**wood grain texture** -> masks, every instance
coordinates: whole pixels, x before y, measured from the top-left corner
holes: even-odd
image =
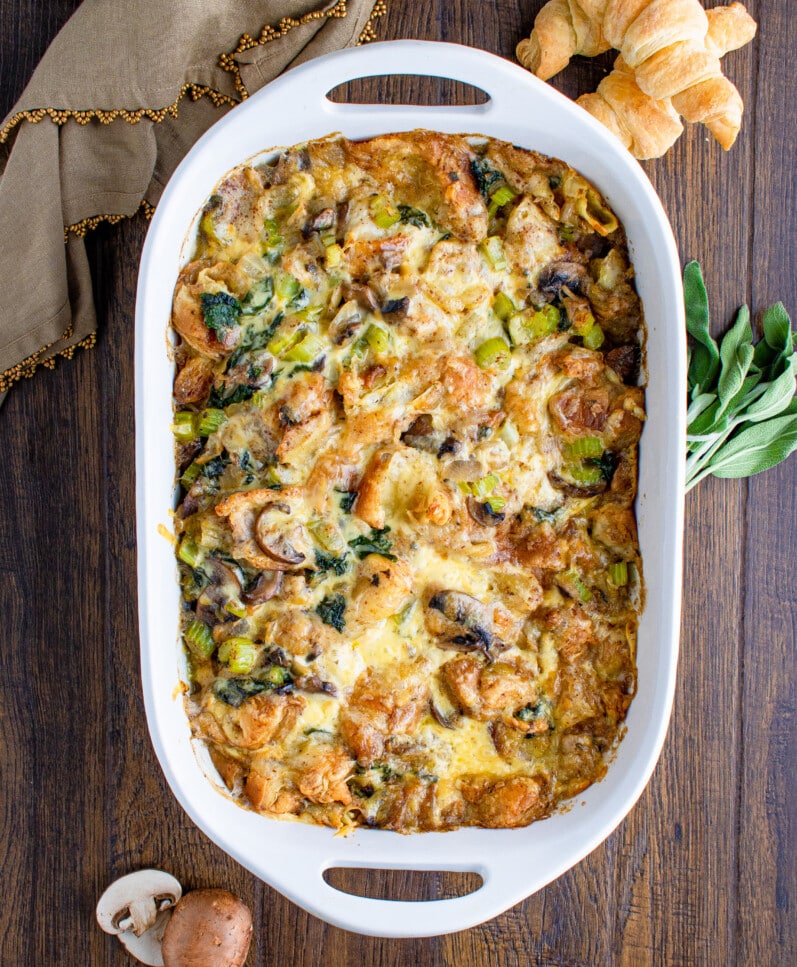
[[[708,480],[688,498],[681,664],[673,720],[660,764],[638,804],[614,834],[587,859],[541,892],[489,923],[455,936],[395,942],[352,935],[323,924],[257,881],[205,838],[184,815],[167,788],[149,743],[139,682],[135,571],[132,335],[136,271],[146,223],[135,220],[94,232],[88,244],[101,329],[98,347],[16,386],[0,411],[0,821],[0,849],[5,899],[0,911],[0,963],[5,967],[121,967],[133,964],[116,941],[99,932],[92,917],[97,897],[113,878],[141,866],[163,866],[190,887],[224,886],[244,897],[255,913],[255,940],[247,967],[341,967],[362,963],[374,967],[660,967],[783,965],[797,963],[797,795],[794,750],[797,738],[797,460],[748,482]],[[797,196],[797,84],[791,62],[797,43],[797,21],[790,0],[751,0],[748,6],[762,25],[756,42],[728,56],[725,68],[746,99],[745,122],[737,145],[725,155],[701,128],[690,128],[667,157],[645,166],[670,215],[683,258],[699,257],[706,272],[715,330],[724,328],[738,304],[747,300],[756,312],[779,297],[797,315],[795,200]],[[511,57],[518,39],[528,32],[541,2],[460,0],[391,3],[379,26],[382,38],[417,37],[461,42]],[[75,0],[0,0],[0,113],[10,109],[47,44],[77,4]],[[370,877],[368,888],[426,897],[453,895],[456,879],[435,873],[425,880],[397,872]],[[396,86],[366,81],[360,89],[368,97],[400,97],[424,103],[455,95],[438,82],[403,78]],[[612,62],[609,56],[576,62],[552,83],[571,97],[594,88]],[[361,890],[362,874],[335,873],[338,887]]]

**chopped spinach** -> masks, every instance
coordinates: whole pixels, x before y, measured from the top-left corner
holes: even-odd
[[[216,293],[202,293],[200,297],[205,325],[219,335],[225,333],[238,325],[241,312],[241,303],[234,297],[225,291]]]
[[[269,275],[254,284],[247,294],[243,301],[241,310],[243,315],[253,315],[259,312],[271,301],[274,291],[274,285],[273,280]]]
[[[410,224],[420,228],[425,227],[429,227],[429,219],[425,212],[419,209],[406,205],[399,204],[397,207],[400,215],[400,222],[403,224]]]
[[[316,565],[319,572],[324,573],[331,570],[339,577],[349,569],[348,554],[346,551],[341,555],[336,555],[324,551],[316,550],[315,553]]]
[[[529,510],[533,517],[538,523],[547,522],[552,524],[556,522],[558,510],[551,511],[547,511],[541,508],[535,507],[530,507]]]
[[[210,395],[208,402],[208,407],[222,409],[235,403],[247,402],[258,390],[256,386],[243,384],[235,387],[231,393],[227,395],[222,395],[221,389],[214,387]]]
[[[251,678],[217,678],[212,687],[216,697],[225,703],[235,708],[240,707],[244,700],[252,696],[267,690],[269,686],[264,682]]]
[[[362,535],[348,542],[361,560],[370,554],[378,554],[392,561],[398,559],[391,553],[392,547],[392,541],[386,537],[390,530],[389,526],[379,529],[371,528],[371,534],[367,536]]]
[[[343,492],[340,499],[340,504],[341,510],[345,513],[350,513],[358,495],[358,491],[350,491],[348,492]]]
[[[346,600],[343,594],[326,595],[316,607],[316,612],[324,623],[329,625],[336,629],[338,632],[342,632],[345,625],[344,613],[346,608]]]
[[[590,458],[587,462],[591,464],[599,469],[604,481],[608,484],[610,484],[617,466],[617,456],[612,452],[607,450],[603,452],[601,456],[596,458]]]
[[[220,455],[212,459],[202,466],[201,474],[208,479],[214,479],[219,477],[230,462],[229,456]]]
[[[487,160],[483,158],[476,158],[470,162],[470,169],[480,193],[483,197],[488,198],[498,183],[504,180],[504,175],[499,171],[491,166]]]

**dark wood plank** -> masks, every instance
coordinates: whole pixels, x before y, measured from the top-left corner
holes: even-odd
[[[749,578],[743,590],[744,620],[744,648],[741,688],[743,731],[740,747],[738,938],[739,963],[789,963],[797,958],[797,778],[794,749],[797,738],[797,550],[797,473],[793,461],[749,481],[745,570]],[[795,112],[797,85],[793,69],[782,70],[797,42],[797,25],[792,7],[762,4],[755,114],[754,230],[751,249],[753,271],[751,305],[756,312],[781,299],[797,322],[797,241],[794,226],[797,191],[797,126]]]
[[[132,961],[93,924],[95,899],[112,878],[139,866],[157,865],[173,871],[187,887],[224,885],[243,896],[256,913],[256,941],[247,963],[307,967],[365,962],[380,967],[499,967],[785,964],[797,961],[794,775],[797,587],[795,587],[797,460],[748,483],[709,480],[688,498],[682,657],[673,720],[661,763],[640,802],[612,837],[574,870],[491,923],[452,937],[407,942],[363,938],[326,926],[254,879],[197,831],[170,794],[149,744],[139,682],[135,595],[132,344],[135,274],[146,225],[137,221],[95,233],[89,244],[102,331],[98,348],[14,388],[0,413],[0,613],[2,624],[0,731],[0,854],[7,890],[0,918],[0,964],[127,965]],[[763,0],[747,4],[763,25],[756,43],[727,57],[727,71],[745,96],[746,117],[738,144],[726,155],[696,127],[665,158],[645,166],[672,219],[683,257],[698,257],[705,267],[716,329],[723,328],[740,301],[759,308],[780,297],[796,312],[794,83],[790,56],[797,38],[789,0]],[[406,4],[393,0],[379,30],[384,38],[415,36],[472,44],[509,57],[542,3],[456,1]],[[77,1],[0,0],[0,112],[10,108],[50,40]],[[593,88],[612,61],[578,59],[554,84],[571,97]],[[418,886],[411,875],[373,876],[370,887],[444,894],[451,887],[441,876]],[[451,95],[441,83],[403,81],[397,91],[421,102]],[[338,883],[356,892],[360,875],[347,872]]]

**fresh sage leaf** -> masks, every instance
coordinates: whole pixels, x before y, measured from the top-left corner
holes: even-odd
[[[687,330],[695,341],[691,351],[688,379],[690,388],[697,386],[706,389],[713,383],[719,370],[720,360],[718,348],[709,331],[709,316],[708,299],[701,268],[696,261],[692,261],[684,268],[684,293]]]
[[[756,474],[775,466],[787,458],[797,447],[797,416],[785,416],[776,418],[750,426],[731,439],[712,461],[711,468],[713,475],[723,478],[739,478]]]
[[[688,382],[686,485],[687,492],[708,475],[726,478],[739,478],[762,472],[785,460],[797,447],[797,358],[790,318],[781,302],[766,310],[762,317],[763,337],[754,345],[749,312],[745,305],[740,309],[733,324],[723,337],[719,347],[710,335],[708,303],[701,270],[697,262],[691,262],[684,268],[684,286],[687,327],[693,342],[689,359]]]

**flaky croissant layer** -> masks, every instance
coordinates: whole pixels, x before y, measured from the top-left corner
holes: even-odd
[[[736,87],[723,75],[720,57],[746,44],[755,36],[757,25],[741,2],[707,10],[696,0],[550,0],[537,14],[531,36],[518,44],[517,55],[520,62],[544,81],[563,69],[574,55],[594,56],[615,47],[620,53],[614,69],[601,83],[595,93],[580,97],[577,102],[607,126],[638,159],[651,158],[664,154],[683,131],[679,115],[691,122],[703,122],[726,151],[734,143],[741,125],[743,102]]]

